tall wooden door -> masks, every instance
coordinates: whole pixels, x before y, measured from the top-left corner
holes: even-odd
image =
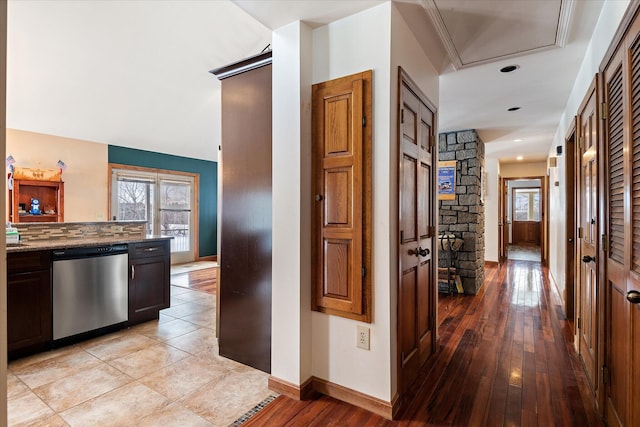
[[[576,208],[575,204],[576,198],[575,172],[576,146],[575,142],[577,133],[576,124],[577,119],[574,119],[573,124],[569,133],[565,140],[565,181],[566,231],[565,240],[566,244],[565,261],[565,279],[564,304],[565,314],[568,319],[575,319],[575,279],[576,257],[576,220],[575,216]]]
[[[506,198],[505,185],[506,181],[499,175],[499,182],[498,187],[499,191],[498,204],[498,245],[499,255],[498,260],[500,269],[505,262],[507,261],[507,244],[505,244],[505,239],[507,236],[507,231]]]
[[[612,380],[605,386],[607,418],[610,426],[623,425],[627,415],[627,382],[625,370],[627,364],[628,320],[628,313],[626,301],[626,265],[625,254],[626,238],[625,221],[630,221],[625,216],[625,203],[624,199],[625,179],[624,167],[626,162],[624,154],[625,136],[624,122],[625,106],[623,94],[626,88],[623,76],[623,57],[621,49],[614,59],[603,72],[603,87],[604,102],[610,107],[604,122],[607,204],[606,212],[609,246],[606,258],[606,274],[605,285],[607,326],[606,331],[607,342],[606,363]]]
[[[435,318],[437,299],[435,273],[436,264],[435,231],[435,167],[436,155],[434,146],[435,136],[436,110],[404,71],[400,68],[399,155],[399,266],[398,321],[400,380],[400,393],[404,393],[415,380],[421,366],[434,351],[436,336],[436,322]]]
[[[598,122],[597,111],[597,80],[594,80],[585,99],[581,105],[579,117],[580,125],[580,142],[579,147],[581,159],[580,168],[579,211],[579,255],[580,273],[579,277],[580,297],[578,325],[579,332],[578,343],[579,354],[584,364],[588,379],[595,396],[599,394],[598,357],[599,329],[598,306],[599,299],[598,290],[598,274],[597,261],[598,239]]]
[[[629,32],[622,41],[621,46],[611,57],[602,73],[604,102],[606,114],[604,126],[606,185],[608,251],[606,255],[606,345],[604,377],[606,402],[606,418],[610,426],[640,426],[640,406],[636,404],[640,391],[640,373],[635,369],[640,363],[640,114],[640,22],[636,19]]]

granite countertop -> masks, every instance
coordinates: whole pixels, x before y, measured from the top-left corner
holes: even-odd
[[[105,238],[68,239],[52,240],[30,241],[18,244],[8,244],[6,248],[7,253],[36,251],[45,250],[51,250],[75,247],[87,247],[111,244],[134,243],[162,240],[169,240],[174,238],[170,236],[146,236],[144,237],[116,236]]]

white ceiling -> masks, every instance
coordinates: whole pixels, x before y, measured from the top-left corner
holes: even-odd
[[[271,41],[271,30],[299,19],[315,27],[384,2],[379,0],[237,0],[195,1],[28,1],[9,0],[8,71],[8,127],[211,160],[216,160],[219,141],[219,82],[206,71],[261,51]],[[543,0],[397,0],[397,7],[440,73],[439,131],[443,132],[475,128],[486,144],[487,155],[512,162],[518,154],[529,160],[545,159],[604,0],[575,1]],[[507,75],[499,72],[500,67],[517,63],[520,69]],[[512,106],[522,107],[518,112],[506,112]],[[434,12],[442,18],[434,21]],[[440,35],[442,43],[434,43]]]

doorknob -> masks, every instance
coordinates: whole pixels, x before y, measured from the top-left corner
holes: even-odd
[[[629,302],[633,304],[639,304],[640,302],[640,292],[633,290],[632,290],[628,292],[627,293],[626,297]]]
[[[590,256],[586,255],[584,256],[583,256],[582,260],[584,263],[588,263],[596,260],[595,257]]]
[[[418,247],[413,251],[415,256],[417,257],[424,256],[422,257],[429,255],[430,252],[429,249],[424,249],[420,247]]]

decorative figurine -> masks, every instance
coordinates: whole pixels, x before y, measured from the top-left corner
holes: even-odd
[[[33,198],[32,200],[31,198],[31,208],[29,212],[30,214],[35,215],[40,215],[41,213],[40,207],[40,203],[38,199],[37,198]]]

